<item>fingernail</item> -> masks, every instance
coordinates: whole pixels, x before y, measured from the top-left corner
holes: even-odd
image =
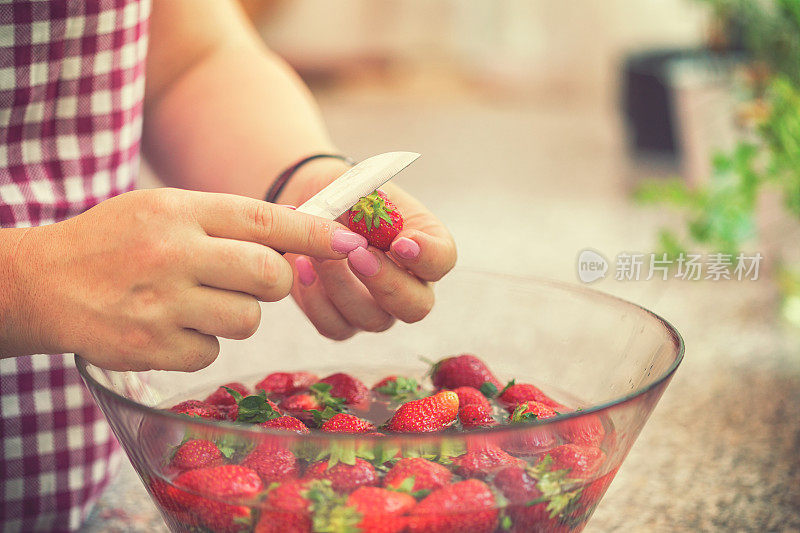
[[[419,245],[411,239],[403,237],[395,240],[391,245],[392,250],[400,257],[404,259],[414,259],[419,255],[420,251]]]
[[[348,258],[354,269],[363,276],[371,277],[377,274],[380,269],[380,260],[368,250],[365,248],[361,247],[353,250],[348,254]]]
[[[297,270],[300,283],[305,286],[310,286],[316,279],[316,273],[310,260],[304,256],[299,256],[295,261],[295,265]]]
[[[367,247],[367,240],[362,236],[353,232],[341,229],[338,229],[334,231],[332,239],[332,249],[337,252],[346,254],[360,247]]]
[[[296,208],[295,206],[288,204],[277,204],[281,207],[287,208],[293,210],[297,209]]]

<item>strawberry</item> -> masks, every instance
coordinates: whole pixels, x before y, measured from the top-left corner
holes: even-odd
[[[321,379],[319,383],[326,383],[332,386],[329,392],[332,397],[339,398],[343,398],[344,404],[352,406],[357,405],[361,405],[368,399],[369,391],[363,382],[345,373],[336,373]]]
[[[580,501],[585,508],[590,509],[598,503],[603,496],[613,480],[619,468],[619,466],[601,477],[584,486],[581,494]]]
[[[409,516],[407,531],[411,533],[488,533],[494,530],[498,521],[498,511],[493,493],[483,481],[471,479],[446,486],[433,492],[413,508]]]
[[[185,492],[158,478],[151,478],[150,482],[148,486],[156,502],[160,507],[162,511],[166,513],[171,517],[185,525],[194,526],[198,524],[197,520],[184,504],[185,500]]]
[[[602,422],[598,415],[588,414],[576,418],[565,421],[558,427],[558,432],[565,441],[579,445],[586,446],[600,446],[604,439],[606,433]]]
[[[487,408],[479,404],[470,404],[460,408],[458,415],[460,421],[464,429],[470,429],[493,426],[499,424],[493,417],[491,407]]]
[[[268,395],[283,396],[289,395],[306,389],[319,380],[316,375],[306,372],[276,372],[268,375],[254,386],[256,390],[264,390]]]
[[[308,427],[300,420],[292,416],[284,415],[259,424],[259,426],[268,429],[289,431],[302,434],[309,433]]]
[[[360,458],[356,458],[354,464],[348,464],[339,462],[332,466],[329,466],[329,461],[320,461],[310,465],[305,475],[305,479],[326,479],[330,481],[334,491],[344,493],[349,493],[362,486],[373,486],[378,484],[378,476],[376,471],[372,464]]]
[[[506,466],[523,466],[527,463],[521,459],[512,456],[498,448],[488,447],[471,450],[460,456],[452,458],[452,462],[455,467],[455,473],[466,478],[484,478]]]
[[[244,385],[238,382],[232,382],[219,387],[218,389],[208,396],[205,400],[208,403],[219,406],[230,405],[234,405],[238,402],[236,400],[227,389],[232,389],[239,393],[243,397],[249,395],[249,389]]]
[[[251,517],[251,510],[248,506],[231,504],[221,502],[233,499],[247,499],[255,497],[263,488],[263,484],[257,473],[247,468],[237,465],[223,465],[215,467],[187,471],[179,475],[174,481],[176,486],[186,489],[191,492],[179,491],[181,495],[180,502],[199,517],[202,523],[214,531],[225,532],[237,532],[246,528]]]
[[[553,469],[568,470],[570,479],[585,479],[590,477],[596,473],[606,458],[605,454],[600,448],[589,446],[584,446],[573,444],[565,444],[552,449],[547,454],[553,459]]]
[[[254,533],[311,533],[312,529],[312,522],[310,517],[306,514],[296,513],[285,511],[262,510],[259,520],[254,530]]]
[[[382,191],[375,191],[359,200],[348,212],[348,227],[353,231],[365,237],[370,245],[385,251],[389,251],[391,243],[403,229],[403,217],[396,207]]]
[[[451,391],[444,391],[434,395],[405,403],[399,407],[387,425],[389,431],[402,432],[431,432],[443,429],[453,423],[458,413],[459,404],[457,394]]]
[[[528,401],[517,406],[509,417],[509,423],[519,423],[535,421],[536,420],[550,418],[556,416],[557,414],[553,409],[544,404],[534,401]]]
[[[397,462],[386,474],[383,480],[384,487],[396,489],[409,479],[413,479],[413,484],[410,489],[411,492],[426,491],[432,491],[449,484],[452,478],[452,472],[442,465],[420,457],[416,458],[404,458]]]
[[[498,400],[509,412],[513,412],[520,404],[530,401],[535,401],[553,409],[562,409],[565,407],[552,399],[534,385],[525,383],[516,384],[513,380],[507,384],[498,396]]]
[[[488,368],[483,361],[473,355],[465,354],[457,356],[446,358],[432,365],[431,372],[432,381],[434,386],[441,389],[453,389],[466,386],[481,390],[485,383],[489,383],[495,390],[500,387],[500,383]]]
[[[284,448],[276,446],[270,443],[266,443],[258,447],[248,454],[241,463],[241,465],[254,471],[259,475],[265,485],[275,482],[280,482],[289,479],[297,478],[299,474],[298,461],[292,452]]]
[[[416,501],[412,495],[376,487],[360,487],[347,497],[346,506],[356,511],[355,516],[359,519],[354,525],[363,533],[397,533],[405,529],[407,519],[404,515],[416,505]]]
[[[345,408],[345,398],[332,394],[334,384],[323,382],[319,382],[312,385],[307,392],[299,393],[288,397],[281,402],[279,406],[308,425],[318,427],[338,412],[342,412]],[[346,384],[340,388],[347,389]],[[335,382],[339,378],[334,378]]]
[[[225,419],[225,416],[217,406],[202,401],[194,400],[189,400],[180,403],[170,408],[169,410],[176,413],[191,417],[197,417],[206,419],[219,420]]]
[[[321,489],[325,487],[330,491],[330,481],[325,481],[302,479],[304,480],[291,480],[283,483],[276,487],[268,493],[264,508],[285,511],[293,513],[306,514],[310,512],[312,502],[308,497],[308,491],[317,488]]]
[[[462,408],[468,405],[478,405],[491,412],[491,404],[484,394],[479,390],[473,387],[467,386],[461,386],[452,390],[458,395],[459,401],[459,406]]]
[[[511,519],[514,526],[513,530],[521,532],[526,531],[549,531],[546,526],[549,521],[548,503],[544,501],[532,504],[542,498],[542,493],[537,487],[538,481],[529,475],[522,466],[511,466],[498,471],[492,482],[508,501],[507,512]]]
[[[395,402],[403,402],[418,399],[424,396],[416,379],[399,376],[390,376],[383,379],[374,385],[372,390],[390,399]]]
[[[367,433],[375,431],[375,426],[369,422],[353,415],[342,413],[338,413],[331,418],[321,426],[320,430],[330,432],[355,433]]]
[[[187,441],[178,447],[170,463],[171,466],[179,470],[188,470],[222,465],[225,461],[224,456],[215,443],[207,440],[199,439],[196,439]]]
[[[227,415],[237,422],[255,424],[259,424],[281,416],[281,412],[277,405],[266,397],[266,393],[262,391],[255,395],[243,396],[238,390],[225,386],[221,387],[232,397],[235,403],[231,406],[227,406],[230,410]]]
[[[324,409],[321,403],[313,393],[302,392],[292,395],[286,398],[279,403],[279,407],[284,411],[298,418],[307,424],[314,424],[314,418],[310,411]]]

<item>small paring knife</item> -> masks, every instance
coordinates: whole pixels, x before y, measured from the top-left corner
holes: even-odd
[[[311,198],[297,208],[297,211],[333,220],[339,217],[354,205],[362,197],[370,194],[388,181],[418,158],[421,154],[412,152],[389,152],[371,157],[355,165]]]

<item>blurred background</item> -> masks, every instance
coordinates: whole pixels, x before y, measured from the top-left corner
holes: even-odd
[[[687,357],[586,531],[800,531],[800,213],[800,3],[796,0],[471,0],[467,3],[450,0],[249,0],[242,3],[267,44],[290,62],[312,88],[340,150],[358,159],[390,150],[414,150],[424,155],[396,180],[428,205],[451,229],[459,246],[459,267],[547,277],[579,284],[577,259],[581,250],[592,249],[607,260],[608,272],[591,286],[631,300],[664,316],[685,335]],[[152,530],[161,527],[155,509],[134,514],[124,502],[144,492],[129,471],[101,501],[89,530]],[[682,280],[674,269],[648,280],[648,255],[666,253],[669,262],[688,252],[730,254],[729,279]],[[758,279],[736,279],[733,270],[737,253],[762,254]],[[640,279],[617,279],[620,253],[645,255]]]

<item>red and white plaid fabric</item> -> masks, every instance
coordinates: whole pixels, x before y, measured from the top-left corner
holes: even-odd
[[[16,0],[0,3],[0,228],[50,224],[78,214],[104,200],[134,188],[138,169],[149,0]],[[119,448],[104,419],[81,382],[70,355],[41,355],[0,360],[0,531],[56,531],[77,530],[119,463]]]

